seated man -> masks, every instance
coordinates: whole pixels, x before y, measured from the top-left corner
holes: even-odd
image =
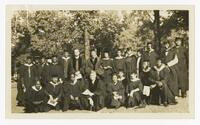
[[[136,73],[132,73],[130,77],[130,81],[126,89],[127,97],[128,98],[127,101],[127,107],[131,107],[138,106],[140,107],[143,106],[142,94],[143,86],[140,79],[138,78]]]
[[[69,109],[76,109],[74,108],[82,109],[81,103],[80,100],[81,92],[82,94],[84,87],[83,89],[84,83],[82,79],[78,79],[75,75],[76,74],[71,74],[70,77],[70,79],[63,84],[63,111],[65,111]]]
[[[97,78],[97,75],[95,71],[91,71],[90,75],[89,80],[86,81],[85,85],[84,89],[85,88],[83,93],[82,94],[82,103],[84,108],[87,109],[93,110],[97,111],[104,107],[105,88],[105,84],[103,83],[101,79]]]
[[[111,107],[118,108],[122,105],[124,104],[125,96],[125,89],[122,83],[123,82],[118,81],[117,75],[115,74],[113,74],[112,78],[112,82],[108,84],[107,90],[109,94],[108,93],[109,97],[109,99],[108,97],[110,103],[109,106]]]
[[[57,75],[55,75],[51,78],[53,79],[46,85],[46,94],[49,96],[48,99],[47,103],[48,105],[47,109],[49,110],[53,109],[58,110],[60,110],[61,106],[61,102],[62,90],[62,82]]]
[[[34,112],[44,112],[46,111],[45,107],[46,109],[46,101],[45,103],[47,96],[48,95],[46,95],[44,90],[42,86],[41,87],[41,83],[38,79],[35,84],[36,85],[33,85],[29,91],[28,93],[27,91],[25,110],[25,112],[29,113]]]
[[[169,104],[173,104],[177,103],[175,101],[175,94],[174,96],[171,90],[170,90],[168,86],[169,86],[170,79],[169,75],[170,71],[169,70],[166,66],[166,65],[162,63],[161,59],[157,59],[157,63],[155,67],[154,65],[155,75],[156,76],[152,79],[155,85],[155,86],[152,91],[151,94],[152,95],[151,102],[153,104],[164,104],[164,106],[167,106]]]

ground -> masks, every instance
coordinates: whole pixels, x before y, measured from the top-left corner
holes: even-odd
[[[144,108],[134,109],[136,108],[129,108],[121,107],[117,109],[109,109],[105,108],[97,112],[106,113],[121,113],[121,112],[125,113],[129,112],[134,113],[132,112],[141,113],[187,113],[188,111],[189,106],[188,105],[188,97],[186,98],[178,98],[178,104],[174,105],[169,105],[168,107],[152,105],[147,106]],[[16,84],[13,84],[12,87],[11,91],[12,97],[12,112],[15,113],[21,113],[25,112],[22,110],[25,108],[17,106],[16,105],[16,95],[17,93]],[[90,112],[92,111],[73,110],[69,110],[65,112],[64,113],[73,113],[77,112],[78,113],[86,112]],[[62,111],[50,111],[50,113],[60,113],[58,112],[63,113]]]

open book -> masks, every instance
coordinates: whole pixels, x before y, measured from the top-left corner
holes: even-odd
[[[86,95],[93,96],[95,94],[93,93],[89,90],[87,89],[81,94]]]
[[[49,99],[47,103],[48,104],[55,107],[56,106],[58,102],[52,99]]]

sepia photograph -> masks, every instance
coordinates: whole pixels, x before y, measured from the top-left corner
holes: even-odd
[[[51,115],[56,114],[62,115],[71,114],[75,115],[80,113],[89,114],[99,114],[103,115],[109,113],[109,115],[130,113],[135,115],[140,114],[156,113],[169,114],[177,113],[184,114],[190,114],[194,112],[194,83],[191,76],[194,73],[192,59],[194,41],[193,12],[193,6],[177,6],[172,7],[166,6],[161,7],[153,6],[127,6],[118,7],[107,6],[107,8],[100,6],[95,7],[87,6],[82,7],[56,6],[47,7],[35,6],[13,6],[7,6],[7,15],[8,39],[7,43],[8,47],[7,59],[10,69],[7,85],[8,94],[6,95],[9,114],[13,116],[20,114],[26,115],[29,114]]]

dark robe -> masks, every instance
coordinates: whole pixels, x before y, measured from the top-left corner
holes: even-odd
[[[143,58],[144,60],[148,60],[150,63],[151,68],[152,67],[156,65],[157,57],[158,59],[158,54],[153,50],[150,52],[146,51],[145,53],[144,51]]]
[[[110,66],[112,68],[104,69],[104,72],[103,77],[105,83],[106,81],[106,83],[111,81],[111,79],[113,71],[113,60],[111,59],[105,60],[107,59],[102,59],[101,64],[102,67],[105,67]]]
[[[171,82],[170,86],[169,86],[173,93],[173,95],[178,96],[179,91],[178,90],[178,84],[177,73],[177,69],[176,71],[177,64],[176,64],[172,66],[169,66],[170,72],[170,84]],[[166,65],[167,64],[171,61],[174,60],[174,59],[176,55],[176,51],[173,49],[171,49],[167,51],[166,50],[162,52],[163,61]]]
[[[64,79],[68,79],[70,74],[71,74],[73,70],[72,67],[72,59],[70,57],[66,58],[67,57],[62,57],[61,59],[61,63],[60,61],[63,71],[63,75]]]
[[[41,65],[42,69],[41,76],[42,86],[45,87],[46,87],[46,86],[49,82],[49,81],[51,78],[50,77],[49,64],[48,63],[44,63]]]
[[[116,84],[115,84],[111,82],[110,84],[109,82],[109,85],[107,89],[108,89],[109,95],[109,101],[110,99],[109,103],[110,101],[109,105],[110,107],[114,107],[117,108],[124,104],[125,98],[125,89],[122,83],[120,82],[119,82]],[[115,100],[114,97],[113,92],[117,92],[118,95],[122,96],[122,99]]]
[[[104,107],[104,105],[105,101],[104,103],[105,98],[104,100],[106,93],[106,86],[104,82],[100,79],[96,79],[94,83],[94,85],[91,80],[87,80],[85,84],[84,90],[88,89],[89,90],[93,93],[95,94],[92,97],[92,98],[94,102],[94,110],[97,111]],[[81,100],[83,105],[84,109],[90,109],[90,105],[88,99],[91,96],[83,95]]]
[[[127,107],[131,107],[138,106],[141,104],[142,104],[142,96],[143,86],[141,82],[141,80],[137,79],[139,80],[134,81],[130,81],[126,89],[127,93],[126,91],[127,95],[129,92],[129,95],[131,91],[137,89],[137,88],[140,90],[133,93],[133,97],[129,96],[127,96]]]
[[[31,88],[29,93],[27,93],[26,100],[25,110],[27,113],[34,112],[45,112],[46,110],[46,104],[47,96],[44,89],[43,88],[39,89],[40,90],[35,89],[35,86],[31,86],[33,87]]]
[[[45,91],[47,95],[51,95],[54,99],[57,98],[58,98],[58,103],[55,107],[51,107],[53,106],[48,105],[48,110],[50,110],[56,108],[54,109],[59,110],[61,107],[62,100],[61,99],[63,91],[62,85],[63,84],[59,83],[55,85],[53,85],[51,84],[54,82],[50,81],[51,83],[48,83],[46,86],[46,91]],[[49,98],[48,99],[49,101]]]
[[[71,109],[75,108],[82,109],[81,100],[80,102],[81,94],[84,90],[84,83],[82,79],[79,80],[77,80],[76,84],[70,84],[74,81],[69,80],[64,83],[63,86],[63,111],[65,111],[69,109],[69,108],[73,108]],[[77,97],[80,99],[76,100],[72,100],[70,99],[70,95],[72,95],[73,97]]]
[[[129,81],[130,79],[130,74],[132,73],[136,73],[137,71],[137,66],[136,68],[137,64],[136,66],[137,62],[136,58],[133,54],[133,56],[128,56],[125,60],[126,74],[126,75]]]
[[[72,59],[72,66],[73,72],[75,72],[80,71],[80,72],[83,76],[85,73],[85,65],[84,58],[80,56],[77,60],[74,56]]]
[[[63,69],[61,65],[57,63],[54,63],[50,64],[48,69],[49,71],[48,70],[49,74],[49,78],[51,78],[47,81],[51,81],[49,80],[54,76],[58,76],[58,77],[63,79]]]
[[[101,66],[101,62],[100,58],[96,57],[98,58],[93,59],[91,58],[86,61],[86,74],[88,74],[89,75],[91,71],[92,70],[96,71],[96,73],[100,76],[102,76],[104,72],[103,68]]]
[[[126,69],[125,60],[124,58],[120,59],[116,58],[113,60],[113,68],[115,73],[118,73],[120,71],[124,72],[124,75],[126,73]]]
[[[176,53],[178,57],[178,63],[176,68],[177,68],[176,72],[177,70],[178,83],[180,90],[181,88],[182,94],[185,94],[187,89],[189,88],[188,83],[189,83],[188,78],[188,54],[189,54],[187,50],[187,49],[182,46],[175,48],[176,49]]]
[[[157,76],[152,79],[155,81],[159,81],[163,83],[162,87],[160,87],[157,85],[151,92],[151,104],[160,104],[166,102],[168,104],[176,103],[175,102],[175,97],[172,92],[170,88],[167,86],[170,86],[171,82],[170,84],[170,74],[169,76],[170,72],[169,69],[165,68],[165,66],[163,65],[160,67],[154,66],[155,74]]]
[[[137,74],[140,79],[140,74],[142,70],[143,58],[141,55],[140,57],[135,58],[138,60],[136,60],[136,64]]]

